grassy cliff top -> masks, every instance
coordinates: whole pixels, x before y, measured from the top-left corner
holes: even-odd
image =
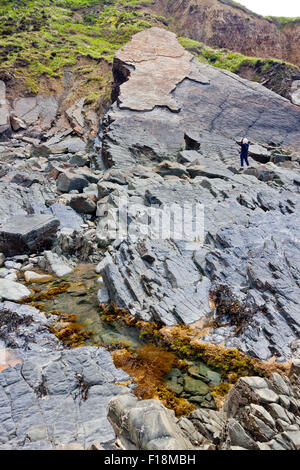
[[[266,17],[274,22],[281,28],[287,25],[300,22],[300,17],[284,17],[268,16],[269,17]]]
[[[114,53],[136,33],[154,25],[167,28],[168,22],[164,17],[149,13],[149,5],[154,4],[152,0],[0,0],[0,78],[8,79],[13,76],[14,81],[21,82],[20,88],[24,87],[33,93],[42,92],[45,85],[45,77],[55,80],[60,78],[64,70],[70,68],[78,74],[87,76],[89,92],[93,94],[97,93],[97,83],[92,88],[90,83],[104,78],[107,82],[111,78],[102,76],[103,72],[99,64],[107,63],[106,72],[111,69]],[[236,73],[242,65],[255,65],[259,62],[264,67],[281,62],[274,59],[265,59],[246,57],[241,54],[223,50],[217,50],[187,38],[180,38],[180,43],[200,60]],[[223,0],[228,4],[235,3],[230,0]]]

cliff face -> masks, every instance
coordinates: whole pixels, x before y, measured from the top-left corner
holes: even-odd
[[[286,57],[289,62],[293,63],[299,66],[300,64],[300,20],[295,22],[289,23],[283,27],[282,31],[282,35],[286,41]]]
[[[224,48],[252,56],[263,57],[273,57],[288,61],[299,66],[300,62],[300,21],[292,22],[282,26],[277,22],[260,16],[245,9],[235,5],[229,0],[158,0],[151,7],[157,14],[164,15],[167,19],[171,18],[169,26],[179,34],[204,43],[213,47]]]

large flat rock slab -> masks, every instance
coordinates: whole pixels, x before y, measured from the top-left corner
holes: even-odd
[[[111,444],[115,439],[114,431],[107,418],[107,404],[115,396],[129,391],[126,387],[116,384],[128,381],[129,377],[124,371],[115,367],[109,352],[103,348],[93,347],[83,347],[66,350],[50,330],[53,319],[33,307],[8,301],[0,303],[0,450],[39,449],[55,449],[61,445],[67,446],[76,443],[86,450],[93,443]]]
[[[179,111],[180,107],[174,98],[171,93],[180,82],[191,74],[192,64],[191,66],[192,55],[185,50],[178,42],[175,34],[160,28],[151,28],[135,35],[129,43],[116,53],[114,66],[121,69],[125,66],[130,74],[130,80],[121,85],[121,92],[119,98],[120,108],[126,108],[138,111],[147,111],[151,110],[156,106],[166,106],[172,111]],[[209,84],[209,81],[203,77],[197,76],[193,73],[193,80],[198,80]],[[126,69],[122,73],[126,73]]]
[[[115,368],[110,354],[102,348],[88,347],[82,347],[77,349],[62,351],[57,351],[44,348],[37,348],[23,353],[23,363],[19,363],[12,367],[5,368],[0,374],[0,394],[1,398],[0,415],[0,449],[4,450],[31,449],[53,449],[62,444],[67,445],[75,442],[80,444],[85,450],[93,443],[109,444],[114,441],[115,435],[112,427],[107,418],[107,404],[114,396],[126,391],[124,387],[115,384],[128,379],[127,374]],[[86,388],[86,395],[82,388],[82,383]]]
[[[9,256],[11,256],[27,252],[33,252],[49,245],[51,239],[56,232],[59,226],[59,220],[49,215],[41,214],[36,215],[17,215],[8,219],[0,229],[0,251]]]

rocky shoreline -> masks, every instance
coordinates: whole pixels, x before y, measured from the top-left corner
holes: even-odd
[[[2,109],[6,109],[7,123],[1,121],[0,168],[0,449],[106,448],[111,449],[255,449],[300,449],[299,285],[299,196],[300,108],[262,86],[198,62],[180,46],[174,34],[156,27],[137,34],[116,56],[114,64],[116,100],[102,121],[97,144],[92,150],[74,130],[58,132],[56,110],[36,97],[28,117],[23,108],[29,105],[26,100],[15,104],[22,109],[13,122],[5,98],[5,87],[0,87]],[[98,276],[98,304],[112,304],[128,312],[136,321],[154,322],[167,327],[198,325],[202,333],[200,342],[239,350],[255,359],[291,364],[288,376],[275,373],[269,377],[241,377],[229,392],[221,409],[211,409],[207,384],[218,380],[213,371],[198,396],[193,387],[196,374],[205,379],[200,366],[182,379],[173,372],[167,377],[169,388],[200,398],[201,407],[179,419],[158,400],[140,400],[136,397],[128,374],[115,366],[109,352],[104,347],[90,346],[68,348],[59,342],[52,329],[57,317],[30,305],[39,285],[49,282],[58,290],[61,282],[66,282],[81,262],[93,264]],[[193,211],[182,229],[182,218],[174,219],[171,231],[162,237],[155,220],[171,208],[187,205],[202,208],[200,224]],[[249,136],[252,168],[239,172],[238,150],[235,141],[244,135]],[[116,221],[126,220],[126,237],[117,232]],[[71,111],[80,123],[79,107]],[[89,289],[79,295],[90,296]]]

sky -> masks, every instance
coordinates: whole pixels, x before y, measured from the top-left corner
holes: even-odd
[[[249,9],[259,14],[266,16],[277,16],[296,17],[300,17],[300,0],[236,0],[241,4],[245,6]]]

